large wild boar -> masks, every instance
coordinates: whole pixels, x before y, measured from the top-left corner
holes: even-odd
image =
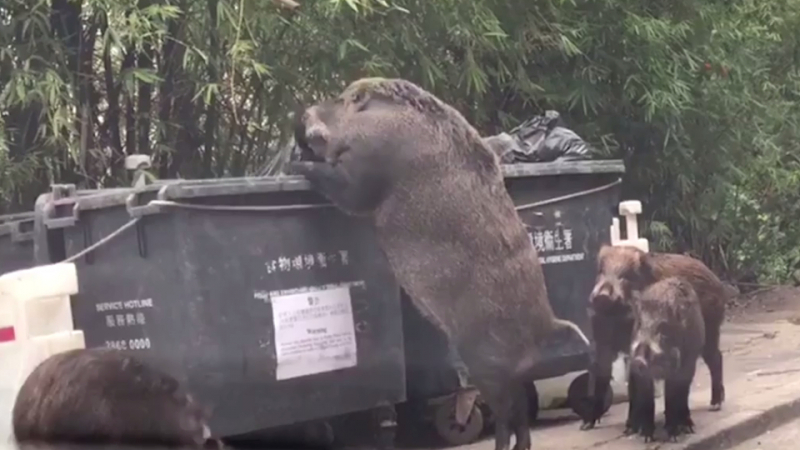
[[[705,327],[698,297],[691,285],[681,278],[671,277],[657,282],[645,289],[633,304],[635,322],[631,352],[629,383],[630,400],[633,415],[629,416],[626,434],[641,433],[647,442],[652,441],[655,428],[655,412],[654,381],[663,380],[665,384],[665,426],[668,436],[674,439],[683,432],[692,433],[694,425],[689,408],[689,394],[696,370],[696,363],[703,350],[705,338]]]
[[[594,380],[594,406],[583,420],[582,429],[592,429],[603,411],[603,399],[611,381],[611,366],[620,351],[628,352],[626,343],[630,342],[633,323],[630,306],[636,292],[642,291],[658,281],[674,276],[681,277],[691,285],[698,296],[705,326],[704,346],[702,356],[710,371],[712,388],[711,395],[711,410],[719,410],[725,399],[725,391],[723,381],[723,360],[720,348],[720,331],[724,318],[727,295],[725,287],[715,274],[699,260],[684,255],[660,253],[646,253],[633,246],[606,246],[600,249],[598,257],[598,275],[596,284],[590,296],[590,313],[595,343],[594,359],[591,370]]]
[[[587,339],[575,325],[555,317],[548,300],[542,269],[536,252],[506,190],[497,157],[460,113],[414,83],[404,80],[372,78],[355,81],[337,97],[311,107],[299,116],[295,137],[308,161],[292,163],[292,172],[306,176],[310,183],[345,213],[370,217],[393,272],[420,312],[444,332],[457,349],[473,380],[495,415],[495,449],[508,450],[512,431],[516,438],[515,450],[529,450],[528,407],[523,383],[530,380],[528,373],[541,357],[538,349],[549,341]]]
[[[27,378],[18,392],[12,413],[14,439],[20,444],[53,443],[150,445],[199,447],[204,445],[210,434],[206,419],[207,413],[188,393],[183,392],[177,380],[146,365],[124,352],[112,349],[96,348],[71,350],[53,355],[38,365]]]

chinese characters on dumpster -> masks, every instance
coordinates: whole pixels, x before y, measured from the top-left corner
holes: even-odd
[[[289,256],[282,255],[276,259],[270,260],[265,263],[266,269],[269,274],[280,272],[286,272],[304,270],[311,270],[317,268],[326,268],[338,265],[345,266],[349,265],[349,255],[347,250],[340,250],[336,252],[320,252],[301,254]]]
[[[585,259],[585,252],[581,251],[575,251],[575,244],[573,240],[573,231],[571,228],[559,227],[553,228],[536,228],[528,232],[531,242],[538,253],[541,264],[548,264],[581,261]]]

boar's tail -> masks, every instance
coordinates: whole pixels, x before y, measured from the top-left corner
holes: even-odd
[[[572,322],[562,319],[554,318],[553,321],[557,328],[568,328],[575,332],[588,347],[590,345],[590,341],[578,326]]]
[[[575,342],[575,336],[580,338],[587,347],[591,345],[589,340],[579,327],[575,324],[569,321],[557,318],[553,318],[551,323],[552,327],[549,333],[543,340],[538,343],[538,351],[528,354],[519,361],[515,368],[515,373],[519,376],[526,377],[536,370],[536,366],[542,361],[546,360],[551,356],[553,351],[558,352],[557,348],[567,342]]]

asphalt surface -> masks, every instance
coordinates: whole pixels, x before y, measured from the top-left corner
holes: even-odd
[[[799,447],[800,441],[800,419],[788,423],[748,441],[746,441],[730,449],[731,450],[792,450]]]

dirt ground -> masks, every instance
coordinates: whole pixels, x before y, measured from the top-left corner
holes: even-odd
[[[800,288],[791,286],[779,286],[755,291],[751,293],[740,295],[730,301],[727,308],[728,320],[735,323],[747,323],[785,320],[800,326]]]

